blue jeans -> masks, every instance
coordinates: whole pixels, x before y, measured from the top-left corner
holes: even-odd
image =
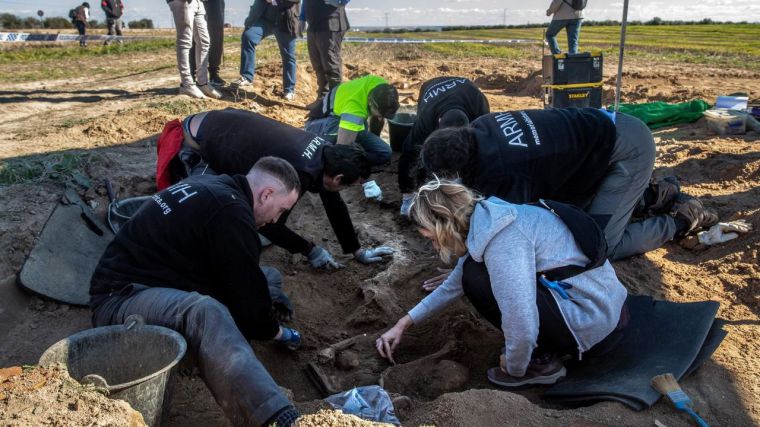
[[[189,292],[171,288],[151,287],[138,284],[130,284],[119,293],[93,296],[91,303],[93,312],[93,326],[123,324],[128,315],[135,314],[142,316],[146,324],[162,326],[177,331],[186,339],[189,353],[199,366],[202,377],[226,416],[233,425],[262,425],[281,409],[291,404],[260,361],[256,357],[250,345],[237,327],[227,307],[213,298],[196,292]],[[281,286],[281,274],[274,268],[262,267],[271,287]]]
[[[241,51],[241,58],[240,75],[250,81],[253,81],[255,70],[256,47],[265,38],[270,35],[274,34],[279,47],[283,65],[283,89],[285,93],[294,92],[296,81],[296,37],[291,36],[288,32],[275,29],[275,23],[264,19],[260,19],[251,26],[245,29],[242,36]]]
[[[568,53],[573,54],[578,53],[578,45],[579,35],[582,23],[582,19],[570,19],[568,20],[552,20],[546,31],[546,38],[552,54],[559,54],[561,51],[557,42],[556,35],[564,28],[566,28],[568,43]]]
[[[355,142],[361,146],[365,150],[369,163],[374,166],[379,166],[387,164],[391,158],[391,150],[390,145],[381,138],[369,131],[367,123],[365,122],[365,129],[359,132],[356,138]],[[318,135],[333,142],[336,142],[340,119],[338,116],[329,116],[322,118],[308,120],[305,125],[304,130]]]

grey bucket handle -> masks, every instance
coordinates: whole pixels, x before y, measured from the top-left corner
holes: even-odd
[[[99,375],[95,374],[88,374],[81,379],[80,383],[86,385],[92,385],[98,389],[103,391],[106,395],[110,394],[110,389],[106,380],[106,379]]]
[[[133,314],[125,318],[124,325],[128,331],[136,327],[138,329],[144,325],[145,325],[145,321],[143,317],[137,314]]]

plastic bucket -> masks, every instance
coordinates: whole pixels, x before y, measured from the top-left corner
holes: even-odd
[[[146,424],[150,426],[159,426],[164,411],[169,412],[174,368],[186,353],[186,342],[180,334],[170,329],[152,325],[144,325],[140,316],[130,316],[124,325],[107,326],[90,329],[77,333],[54,344],[45,351],[39,361],[39,365],[46,366],[57,362],[65,364],[71,377],[84,384],[92,384],[101,389],[105,389],[110,398],[125,400],[136,410],[141,413]]]
[[[398,152],[402,151],[404,141],[412,128],[417,114],[411,113],[398,113],[388,120],[389,126],[389,134],[390,144],[393,151]]]
[[[739,111],[731,110],[712,109],[703,112],[703,115],[706,116],[708,129],[720,135],[727,135],[744,134],[746,131],[746,125],[747,113]]]

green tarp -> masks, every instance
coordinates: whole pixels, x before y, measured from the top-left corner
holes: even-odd
[[[702,117],[702,113],[711,107],[711,105],[700,99],[684,103],[672,104],[661,102],[655,102],[636,104],[620,104],[619,111],[636,117],[640,119],[647,124],[650,129],[655,129],[682,123],[690,123],[695,121]],[[611,105],[608,109],[611,111],[615,108]]]

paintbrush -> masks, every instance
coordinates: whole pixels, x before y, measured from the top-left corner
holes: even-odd
[[[668,397],[677,409],[686,413],[701,427],[709,427],[708,423],[699,416],[692,408],[692,401],[681,388],[677,381],[671,373],[668,373],[655,376],[651,380],[652,387],[662,394]]]

